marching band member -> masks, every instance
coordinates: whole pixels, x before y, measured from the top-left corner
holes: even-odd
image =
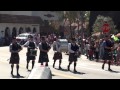
[[[42,42],[40,44],[39,42],[39,47],[40,53],[38,63],[42,63],[41,64],[42,67],[44,62],[46,63],[45,66],[48,66],[49,58],[48,57],[48,53],[51,47],[50,46],[47,42],[46,43],[45,37],[43,37],[41,38]]]
[[[26,53],[27,58],[27,62],[26,69],[30,70],[28,69],[29,67],[29,63],[31,59],[32,61],[32,70],[33,68],[35,63],[36,55],[31,55],[33,49],[34,50],[38,48],[37,47],[37,46],[33,39],[33,36],[29,36],[29,40],[22,46],[27,47],[27,55]],[[37,54],[37,50],[36,50],[36,54]]]
[[[111,40],[110,41],[110,37],[111,36],[107,35],[105,37],[104,46],[103,44],[104,49],[104,53],[103,57],[104,63],[103,61],[102,69],[104,69],[105,64],[108,60],[108,71],[112,71],[111,66],[112,58],[113,60],[112,52],[114,48],[114,46]]]
[[[20,58],[19,57],[19,53],[22,49],[22,48],[17,42],[15,36],[12,40],[12,42],[9,47],[10,49],[11,55],[9,64],[10,62],[11,66],[11,75],[14,76],[13,73],[14,64],[16,64],[17,74],[17,76],[20,76],[19,71],[19,62]]]
[[[62,53],[60,51],[60,43],[56,37],[56,41],[53,42],[53,49],[55,52],[53,58],[54,62],[53,65],[53,69],[55,66],[56,60],[59,60],[59,69],[63,69],[61,68],[62,58]]]
[[[71,41],[72,42],[68,44],[69,58],[69,59],[68,72],[70,70],[70,66],[72,63],[73,61],[74,63],[74,72],[78,72],[76,70],[76,66],[77,62],[76,64],[78,56],[77,53],[79,50],[79,48],[75,41],[75,38],[72,38]]]

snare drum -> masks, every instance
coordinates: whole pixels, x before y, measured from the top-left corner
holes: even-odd
[[[30,56],[37,56],[37,50],[35,49],[30,49]]]

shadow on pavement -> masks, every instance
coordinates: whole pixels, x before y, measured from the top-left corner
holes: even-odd
[[[70,71],[71,72],[75,74],[81,74],[82,75],[87,73],[80,72],[76,71],[78,72]]]
[[[82,75],[87,73],[80,72],[76,71],[78,72],[69,71],[75,74],[81,74]],[[63,71],[68,72],[69,72],[68,69],[62,69],[64,68],[60,69],[56,68],[54,69]]]
[[[67,71],[69,70],[66,69],[62,69],[64,68],[58,69],[60,68],[55,68],[56,70]]]
[[[113,71],[106,70],[104,71],[108,71],[114,73],[120,73],[120,71],[116,71],[112,70]]]

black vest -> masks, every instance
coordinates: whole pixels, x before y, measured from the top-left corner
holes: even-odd
[[[14,51],[16,51],[23,48],[18,44],[16,43],[17,44],[12,44],[12,50]]]
[[[47,50],[47,51],[51,48],[50,47],[47,43],[41,43],[42,47],[43,50]],[[45,52],[40,51],[40,53],[47,54],[47,52]]]
[[[42,43],[42,49],[45,50],[49,50],[50,46],[46,43]]]
[[[28,52],[30,52],[30,49],[35,49],[35,45],[34,42],[29,42],[29,45],[28,46],[32,48],[28,48]]]
[[[75,46],[71,44],[71,50],[75,51],[75,52],[79,49],[78,45],[75,44]]]
[[[110,40],[106,40],[105,42],[107,47],[112,47],[113,45],[113,44]],[[103,50],[108,51],[112,51],[110,49],[106,49],[106,48]]]

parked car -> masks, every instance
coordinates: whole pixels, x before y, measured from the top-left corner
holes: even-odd
[[[34,34],[26,33],[21,33],[23,34],[19,34],[16,38],[17,42],[18,42],[22,45],[26,42],[27,42],[28,39],[30,35],[34,36]]]
[[[64,52],[68,52],[68,40],[66,39],[59,39],[60,45],[61,49],[60,47],[61,50],[59,51]]]

